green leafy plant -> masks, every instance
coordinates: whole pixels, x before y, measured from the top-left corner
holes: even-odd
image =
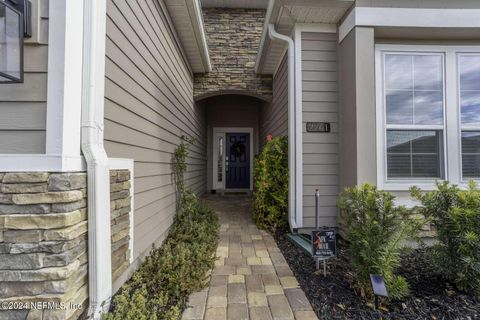
[[[288,142],[287,137],[278,137],[274,138],[267,136],[267,142],[259,156],[255,159],[254,168],[254,200],[253,217],[255,222],[260,228],[274,231],[278,229],[285,229],[288,225]]]
[[[187,169],[187,160],[190,146],[194,144],[195,140],[193,138],[182,135],[180,143],[174,151],[172,165],[172,170],[174,181],[176,188],[177,210],[180,209],[182,197],[185,193],[185,186],[184,175]]]
[[[435,262],[444,276],[462,290],[470,292],[480,298],[480,191],[475,183],[471,182],[467,190],[461,190],[456,186],[449,185],[448,182],[437,183],[437,190],[430,192],[422,193],[420,189],[416,188],[411,189],[412,196],[421,201],[422,205],[418,208],[421,214],[431,218],[437,232],[438,242],[434,248],[434,256]]]
[[[219,224],[217,215],[202,203],[192,191],[185,186],[183,175],[187,169],[186,160],[188,156],[188,148],[192,141],[184,138],[181,143],[175,151],[173,165],[177,179],[177,188],[180,192],[179,207],[167,237],[160,248],[154,249],[127,283],[123,285],[113,300],[111,311],[103,316],[103,320],[178,320],[190,294],[203,288],[207,283],[207,271],[214,267],[215,253],[218,242],[218,232]]]
[[[394,196],[387,192],[380,191],[374,186],[366,184],[358,187],[345,189],[340,198],[339,205],[342,210],[342,217],[344,221],[346,238],[349,242],[348,253],[360,290],[364,296],[371,297],[372,293],[370,281],[370,274],[383,275],[390,297],[394,299],[401,299],[409,294],[409,286],[405,278],[395,273],[400,264],[400,254],[406,240],[411,237],[415,237],[424,222],[423,220],[416,216],[412,217],[410,211],[403,207],[394,205]]]

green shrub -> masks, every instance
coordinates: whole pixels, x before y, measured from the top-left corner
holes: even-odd
[[[255,222],[260,228],[274,231],[278,229],[285,229],[288,225],[288,142],[287,137],[277,137],[272,139],[269,135],[267,142],[259,156],[255,159],[254,168],[254,202],[253,217]]]
[[[408,237],[415,237],[423,223],[420,219],[410,217],[410,213],[406,208],[394,205],[394,196],[387,192],[377,190],[375,186],[365,184],[355,188],[346,188],[340,197],[339,205],[342,210],[342,215],[345,225],[345,231],[346,237],[349,242],[348,253],[360,289],[367,297],[371,297],[370,274],[376,274],[383,275],[390,297],[396,299],[403,298],[409,294],[409,286],[405,278],[394,273],[400,264],[400,254],[405,241]]]
[[[434,248],[434,258],[437,265],[445,277],[457,285],[458,289],[470,292],[480,298],[480,191],[475,183],[471,182],[467,190],[461,190],[456,186],[451,186],[447,182],[437,183],[437,190],[423,194],[418,188],[411,188],[412,196],[421,201],[422,205],[419,209],[422,214],[431,218],[437,231],[438,243]]]
[[[112,303],[111,312],[103,316],[103,320],[174,320],[179,319],[181,312],[185,307],[190,294],[203,288],[207,284],[206,272],[214,267],[215,253],[218,242],[218,232],[219,224],[217,215],[203,204],[199,200],[183,183],[183,174],[186,169],[186,165],[182,165],[186,160],[187,155],[186,146],[187,140],[183,140],[179,148],[183,151],[175,153],[175,163],[174,168],[179,168],[175,175],[181,179],[179,209],[175,216],[167,237],[160,248],[152,250],[150,254],[128,282],[122,286]]]

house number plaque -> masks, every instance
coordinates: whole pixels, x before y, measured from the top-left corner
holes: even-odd
[[[330,123],[324,122],[307,122],[306,125],[306,131],[309,132],[329,133],[331,130],[331,128]]]

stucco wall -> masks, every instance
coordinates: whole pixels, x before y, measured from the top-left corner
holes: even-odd
[[[375,41],[373,28],[363,27],[355,27],[339,46],[340,72],[339,76],[340,92],[340,132],[342,132],[340,142],[340,159],[341,187],[357,185],[367,182],[375,185],[377,180],[376,173],[376,126],[375,95],[375,60],[374,47]]]
[[[207,96],[218,91],[222,92],[235,91],[246,92],[270,98],[272,94],[272,76],[259,75],[255,74],[254,68],[264,22],[265,10],[253,9],[207,8],[203,10],[203,15],[209,51],[212,64],[212,72],[205,74],[195,74],[194,89],[195,98]]]

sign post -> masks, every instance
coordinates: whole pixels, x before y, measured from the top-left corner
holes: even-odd
[[[316,267],[318,271],[319,265],[321,259],[323,261],[324,275],[326,278],[326,261],[330,258],[336,256],[336,250],[337,252],[336,243],[336,233],[335,229],[331,228],[324,228],[312,231],[312,254],[316,262]]]

